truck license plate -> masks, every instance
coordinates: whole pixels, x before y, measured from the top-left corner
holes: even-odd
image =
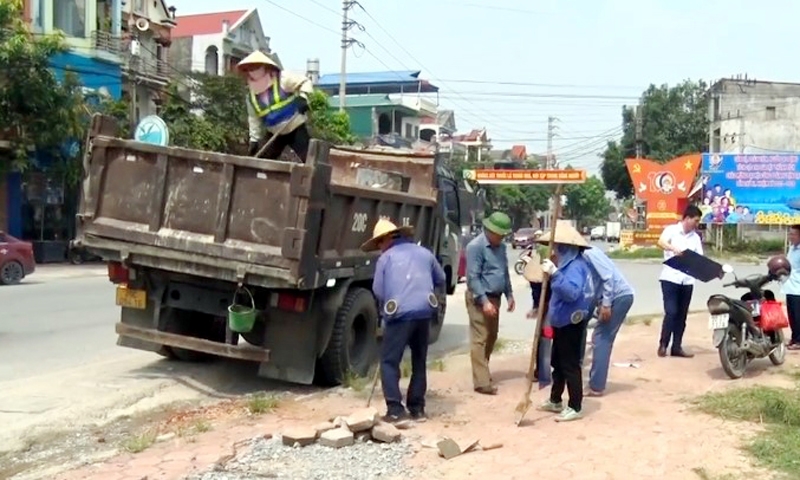
[[[143,310],[146,309],[147,296],[146,291],[140,290],[130,289],[124,286],[118,286],[116,292],[116,304],[121,307],[124,307]]]
[[[725,314],[710,315],[708,325],[709,330],[724,329],[728,328],[729,318],[729,314],[725,313]]]

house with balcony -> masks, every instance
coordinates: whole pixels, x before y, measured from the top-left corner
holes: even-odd
[[[123,85],[123,96],[131,101],[135,100],[135,122],[149,115],[159,114],[164,92],[172,76],[168,59],[168,54],[171,44],[171,34],[176,25],[175,7],[168,6],[164,0],[126,0],[122,12],[122,49],[121,54],[124,60],[122,69]]]
[[[354,135],[366,143],[377,143],[390,146],[401,147],[419,146],[421,126],[428,119],[438,117],[438,100],[428,95],[438,93],[438,88],[425,80],[419,78],[420,71],[391,71],[389,72],[357,73],[348,73],[345,80],[346,84],[344,103],[344,108],[349,116]],[[326,74],[319,76],[315,86],[331,96],[329,102],[331,109],[338,109],[340,105],[339,88],[339,74]],[[316,78],[314,72],[308,71],[309,78]]]
[[[51,59],[51,67],[57,78],[62,79],[70,72],[83,85],[85,94],[120,98],[122,81],[121,31],[122,3],[129,0],[24,0],[24,14],[34,35],[47,35],[59,31],[63,33],[70,50]],[[0,218],[0,228],[17,237],[34,240],[34,250],[39,262],[53,257],[65,259],[67,243],[74,227],[74,211],[78,193],[66,190],[63,180],[51,177],[46,173],[57,159],[39,152],[31,152],[33,167],[23,175],[18,172],[10,172],[0,179],[0,208],[4,213]],[[76,150],[80,138],[63,146],[65,153]],[[46,254],[55,250],[55,255]],[[47,245],[55,245],[54,250]]]
[[[458,144],[466,150],[466,160],[474,162],[482,162],[491,160],[489,153],[493,147],[489,138],[485,127],[480,129],[472,129],[469,133],[456,135],[452,135],[452,144]]]
[[[280,61],[270,49],[270,37],[265,35],[257,10],[253,9],[180,16],[176,18],[177,26],[172,32],[172,45],[170,53],[170,64],[173,69],[182,72],[199,72],[217,75],[223,75],[231,71],[245,57],[254,51],[259,50],[272,56],[280,65]]]

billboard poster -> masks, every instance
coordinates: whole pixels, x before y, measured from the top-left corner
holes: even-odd
[[[703,154],[702,176],[703,195],[700,207],[703,214],[702,223],[782,225],[800,224],[800,189],[798,183],[800,179],[800,154],[714,154]]]
[[[660,163],[653,160],[640,158],[629,158],[625,160],[627,169],[631,179],[636,197],[646,203],[646,223],[648,229],[662,229],[667,225],[673,224],[681,218],[682,212],[701,164],[701,154],[691,154],[675,158],[665,163]]]

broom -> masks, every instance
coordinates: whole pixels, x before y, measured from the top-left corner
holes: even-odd
[[[531,406],[531,396],[534,380],[534,372],[538,355],[538,345],[540,340],[545,310],[548,310],[539,305],[537,323],[534,334],[529,367],[526,379],[528,382],[526,390],[522,399],[517,405],[515,409],[515,426],[520,425]],[[561,197],[562,187],[560,184],[556,189],[554,201],[554,207],[551,222],[550,236],[548,244],[548,248],[547,259],[551,257],[553,252],[556,229],[556,225],[561,213]],[[549,285],[549,276],[546,272],[543,276],[543,283],[540,298],[544,301],[547,297]]]

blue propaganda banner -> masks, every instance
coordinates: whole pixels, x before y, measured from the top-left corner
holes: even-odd
[[[701,207],[703,223],[751,223],[769,225],[785,225],[800,224],[800,187],[797,182],[800,178],[800,154],[703,154],[702,168],[703,196]]]

